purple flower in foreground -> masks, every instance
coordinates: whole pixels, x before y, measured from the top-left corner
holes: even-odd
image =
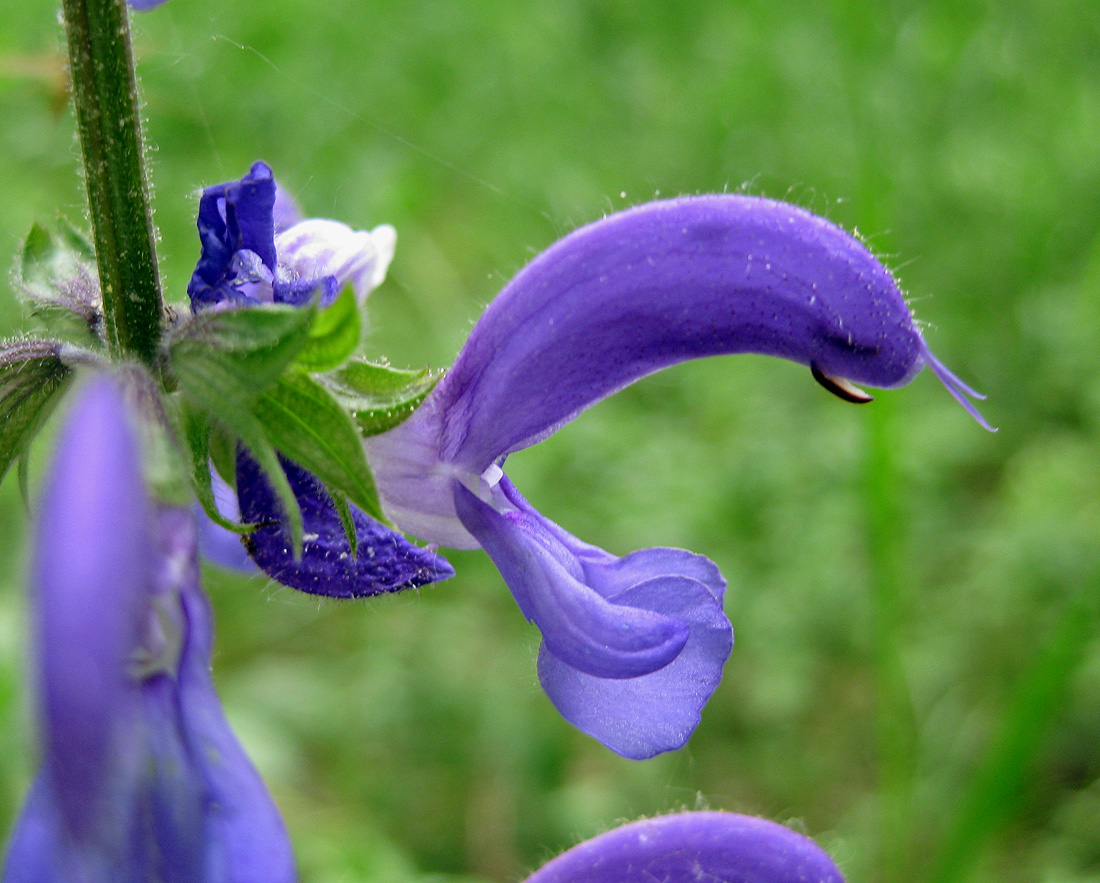
[[[108,881],[148,880],[277,883],[295,878],[290,844],[274,804],[226,722],[211,679],[212,618],[207,600],[198,583],[195,526],[188,510],[156,506],[145,494],[138,443],[116,382],[101,376],[88,384],[69,415],[41,499],[31,566],[43,763],[12,836],[3,874],[3,883],[46,883],[59,880]]]
[[[680,747],[689,736],[731,650],[732,634],[722,608],[724,581],[710,560],[677,549],[646,549],[620,559],[573,538],[526,503],[502,473],[506,456],[546,438],[589,406],[649,373],[687,359],[730,353],[763,353],[806,364],[820,383],[850,401],[870,400],[853,382],[891,388],[905,384],[926,364],[981,422],[965,395],[974,393],[931,356],[891,275],[859,242],[831,223],[787,203],[725,194],[652,203],[612,216],[576,231],[539,256],[510,282],[479,319],[452,368],[408,421],[365,442],[384,508],[398,526],[432,543],[459,548],[483,547],[497,564],[524,614],[543,632],[538,671],[543,687],[566,718],[622,755],[639,758]]]
[[[187,289],[193,311],[221,304],[285,303],[303,305],[320,290],[322,304],[330,303],[344,285],[351,283],[361,303],[382,281],[394,252],[396,233],[391,225],[382,225],[369,232],[356,231],[339,222],[325,219],[298,220],[296,207],[276,185],[270,167],[258,161],[242,179],[206,188],[201,196],[197,221],[202,252]]]
[[[576,846],[543,866],[527,879],[527,883],[697,883],[843,883],[842,874],[826,853],[809,839],[775,823],[758,818],[722,812],[691,812],[637,821],[612,830]]]

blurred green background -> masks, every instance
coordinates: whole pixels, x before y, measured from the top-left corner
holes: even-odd
[[[596,407],[552,439],[509,460],[509,472],[528,498],[574,534],[619,554],[648,545],[685,546],[715,559],[731,583],[727,606],[738,639],[723,682],[686,749],[645,763],[622,760],[562,722],[538,688],[534,667],[538,633],[524,622],[495,570],[481,552],[450,555],[459,575],[448,583],[367,603],[323,603],[269,583],[210,570],[208,584],[220,619],[214,669],[230,716],[284,811],[306,883],[450,880],[513,881],[559,850],[627,818],[696,806],[745,811],[795,825],[830,850],[852,881],[1100,881],[1100,132],[1100,7],[1094,0],[771,2],[334,0],[175,0],[134,22],[167,298],[180,302],[198,250],[193,223],[198,190],[266,160],[308,213],[363,226],[393,222],[400,238],[389,280],[371,297],[368,352],[409,366],[448,364],[482,307],[519,267],[563,233],[608,212],[660,196],[727,190],[786,198],[859,232],[898,274],[938,356],[990,397],[983,411],[1000,433],[984,433],[928,374],[860,409],[825,394],[801,367],[751,356],[715,359],[662,372]],[[0,255],[14,255],[31,222],[84,213],[53,2],[0,2]],[[36,761],[25,668],[24,507],[10,478],[0,502],[0,833],[9,830]],[[23,327],[20,307],[5,284],[0,321],[9,334]]]

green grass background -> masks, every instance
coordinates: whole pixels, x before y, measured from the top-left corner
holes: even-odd
[[[550,440],[509,460],[509,472],[530,500],[576,535],[621,554],[646,545],[684,546],[715,559],[731,583],[727,606],[738,639],[723,682],[686,749],[642,764],[618,758],[562,721],[539,690],[533,669],[537,639],[482,553],[452,554],[459,576],[444,584],[366,603],[323,603],[261,580],[208,571],[219,627],[214,670],[231,718],[283,809],[306,881],[515,881],[552,854],[621,820],[693,806],[745,811],[792,824],[829,849],[852,881],[1083,881],[1100,879],[1100,248],[1100,6],[1093,0],[901,0],[804,3],[631,0],[379,0],[175,0],[134,22],[167,298],[180,302],[198,250],[193,224],[198,188],[241,175],[255,158],[265,158],[310,215],[398,227],[398,252],[387,283],[371,297],[367,352],[410,366],[448,364],[481,309],[520,266],[565,232],[611,211],[661,196],[732,190],[788,199],[858,231],[898,274],[938,356],[990,397],[983,411],[1000,433],[984,433],[928,374],[860,409],[825,394],[801,367],[756,357],[717,358],[660,373],[596,407]],[[84,217],[72,120],[65,99],[54,3],[0,2],[0,254],[13,255],[32,221]],[[24,508],[11,478],[0,491],[0,830],[8,831],[34,766],[33,717],[25,678]],[[10,285],[3,285],[0,322],[14,333],[24,322]]]

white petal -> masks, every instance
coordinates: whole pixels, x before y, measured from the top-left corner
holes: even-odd
[[[320,280],[327,276],[335,277],[339,286],[351,283],[361,304],[370,292],[382,282],[394,251],[397,234],[391,225],[383,225],[370,232],[353,230],[343,223],[326,219],[307,219],[277,235],[275,241],[281,277],[287,280]]]

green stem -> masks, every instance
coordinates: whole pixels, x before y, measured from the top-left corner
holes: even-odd
[[[152,365],[160,336],[163,310],[154,244],[154,232],[144,168],[136,87],[125,0],[62,0],[77,123],[82,150],[109,349],[117,357],[135,357]]]

